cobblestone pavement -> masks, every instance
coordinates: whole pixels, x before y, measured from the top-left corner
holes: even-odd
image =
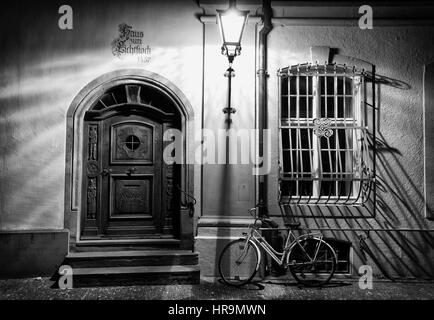
[[[93,299],[118,299],[173,300],[206,299],[232,300],[245,299],[268,299],[303,300],[315,299],[326,300],[344,300],[353,299],[362,300],[385,299],[434,299],[434,282],[416,282],[412,281],[402,282],[379,281],[373,282],[373,289],[360,290],[357,281],[337,280],[322,288],[307,288],[298,286],[293,280],[270,279],[241,288],[235,288],[229,287],[212,278],[202,278],[200,285],[163,285],[116,287],[82,288],[63,290],[51,288],[53,282],[48,278],[34,278],[30,279],[14,279],[0,280],[0,299],[50,299],[72,299],[76,300]]]

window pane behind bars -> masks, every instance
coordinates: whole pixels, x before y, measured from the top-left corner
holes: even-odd
[[[353,97],[352,78],[335,76],[320,76],[318,80],[319,84],[318,85],[320,93],[320,117],[323,118],[335,119],[350,118],[354,118],[352,102]]]

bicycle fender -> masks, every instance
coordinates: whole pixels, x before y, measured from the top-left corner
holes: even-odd
[[[314,239],[326,244],[329,245],[328,243],[321,238],[317,237],[309,237],[307,234],[306,236],[302,236],[297,240],[301,241],[309,239]],[[288,248],[285,248],[285,250],[288,250],[288,255],[294,247],[294,246],[298,244],[298,241],[294,241],[293,244],[292,242]]]

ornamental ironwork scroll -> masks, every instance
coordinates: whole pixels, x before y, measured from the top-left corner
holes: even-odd
[[[314,126],[313,133],[319,137],[321,137],[330,138],[333,134],[333,130],[329,128],[331,124],[331,120],[327,118],[315,118],[313,121]]]

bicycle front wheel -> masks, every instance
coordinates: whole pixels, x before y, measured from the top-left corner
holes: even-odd
[[[288,256],[287,261],[287,265],[293,276],[298,282],[306,286],[320,286],[329,282],[335,272],[336,264],[336,255],[332,247],[322,239],[316,238],[311,238],[302,240],[295,244]]]
[[[248,242],[244,239],[239,239],[231,242],[226,245],[220,255],[219,260],[219,272],[222,279],[226,284],[234,286],[241,286],[250,282],[257,272],[259,264],[259,254],[257,248],[250,241]]]

